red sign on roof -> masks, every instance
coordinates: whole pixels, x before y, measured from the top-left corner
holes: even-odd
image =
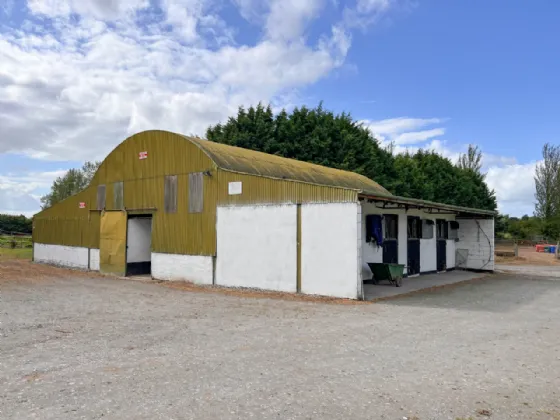
[[[139,152],[139,158],[140,160],[147,159],[148,157],[148,152],[146,151],[141,151],[143,152]]]

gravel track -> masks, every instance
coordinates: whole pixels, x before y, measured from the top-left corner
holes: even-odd
[[[490,276],[481,281],[374,304],[343,305],[236,296],[179,290],[152,283],[57,273],[57,277],[0,282],[0,419],[260,419],[469,419],[560,419],[560,280],[532,278],[506,274]]]

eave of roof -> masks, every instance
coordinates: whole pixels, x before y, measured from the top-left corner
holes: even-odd
[[[390,192],[374,181],[364,176],[353,172],[335,169],[323,166],[233,146],[217,143],[202,139],[183,136],[201,148],[220,169],[233,172],[259,176],[269,178],[287,180],[332,187],[351,189],[359,192],[365,190],[384,195],[390,195]]]
[[[374,193],[375,192],[361,191],[358,196],[374,201],[397,204],[412,208],[442,210],[454,213],[468,215],[473,215],[496,216],[497,212],[489,210],[480,209],[458,206],[411,198],[391,195],[386,195]]]

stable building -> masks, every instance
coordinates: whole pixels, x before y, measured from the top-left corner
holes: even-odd
[[[394,196],[374,181],[357,174],[163,131],[146,131],[126,139],[106,157],[87,189],[37,214],[33,220],[34,261],[125,276],[145,273],[155,279],[193,282],[198,284],[253,288],[356,299],[363,298],[363,281],[371,279],[372,274],[367,263],[382,262],[403,264],[408,276],[457,268],[492,271],[494,267],[494,212]]]

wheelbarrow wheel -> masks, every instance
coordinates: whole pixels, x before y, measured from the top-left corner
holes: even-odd
[[[402,277],[397,277],[395,280],[395,286],[397,287],[401,287],[402,285]]]

